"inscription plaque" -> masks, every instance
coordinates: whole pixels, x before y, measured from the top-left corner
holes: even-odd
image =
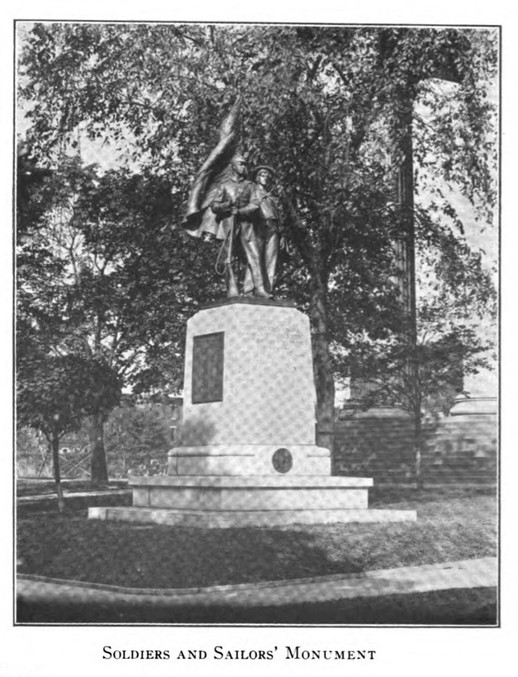
[[[224,332],[193,336],[192,396],[192,404],[223,401],[224,341]]]

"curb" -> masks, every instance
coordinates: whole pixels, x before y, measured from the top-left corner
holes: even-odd
[[[131,604],[141,602],[163,607],[214,606],[246,607],[251,606],[282,606],[288,604],[329,601],[400,594],[418,593],[442,590],[496,587],[498,583],[498,571],[497,558],[488,557],[447,563],[370,571],[357,574],[337,575],[281,581],[214,586],[201,588],[164,589],[130,588],[100,584],[79,582],[22,574],[18,575],[17,596],[24,601],[82,603],[92,602],[108,604],[115,603]]]
[[[64,491],[64,496],[65,500],[106,497],[107,498],[131,495],[131,489],[115,489],[108,491],[71,492]],[[38,503],[38,502],[57,501],[57,494],[35,494],[37,495],[23,496],[18,496],[16,499],[20,505]]]

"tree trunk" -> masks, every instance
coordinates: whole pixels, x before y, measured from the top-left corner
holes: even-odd
[[[101,413],[97,413],[91,416],[89,433],[91,454],[91,482],[95,484],[108,483],[108,474],[106,457],[104,443],[104,417]]]
[[[414,453],[416,484],[418,489],[423,487],[423,482],[421,469],[423,440],[422,439],[422,394],[419,379],[419,363],[417,351],[416,271],[415,252],[414,182],[413,143],[412,135],[413,109],[413,99],[409,90],[404,100],[400,103],[394,120],[401,133],[398,151],[400,159],[397,175],[397,199],[399,204],[401,224],[400,238],[396,248],[400,273],[401,300],[405,315],[405,329],[408,353],[406,369],[411,397],[414,428]]]
[[[414,415],[414,439],[415,461],[415,468],[416,488],[420,490],[424,488],[424,480],[422,470],[423,442],[421,409],[417,410],[417,408]]]
[[[333,461],[334,435],[334,410],[335,388],[329,345],[326,298],[327,294],[327,283],[325,269],[314,246],[312,246],[289,195],[285,195],[293,241],[302,259],[310,270],[311,286],[310,315],[313,331],[312,342],[314,378],[316,393],[316,444],[331,450],[331,457]]]
[[[329,347],[328,327],[326,305],[326,286],[319,275],[313,274],[312,283],[312,293],[310,309],[310,314],[313,326],[313,361],[316,398],[317,445],[328,448],[333,455],[334,442],[334,409],[335,387]]]
[[[53,472],[56,488],[58,504],[58,512],[63,513],[65,508],[65,504],[61,480],[59,458],[59,435],[54,434],[50,442],[52,451],[53,465]]]

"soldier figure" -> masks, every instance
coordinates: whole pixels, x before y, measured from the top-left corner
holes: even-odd
[[[246,159],[236,151],[239,139],[239,117],[241,101],[238,97],[227,117],[221,123],[219,140],[196,175],[189,194],[187,209],[182,225],[190,236],[207,240],[220,240],[222,244],[216,263],[216,270],[225,275],[227,296],[234,297],[240,294],[233,266],[235,261],[234,248],[238,245],[246,257],[246,270],[243,293],[271,299],[275,278],[279,244],[278,225],[279,217],[276,199],[269,192],[274,174],[271,167],[261,166],[255,170],[255,183],[247,179]]]
[[[230,297],[239,295],[238,285],[232,265],[232,249],[234,238],[241,244],[247,263],[244,292],[255,296],[271,298],[271,294],[265,287],[266,277],[264,263],[264,251],[263,222],[261,204],[263,189],[246,179],[246,160],[239,154],[234,156],[231,165],[232,175],[221,184],[210,206],[226,236],[225,242],[227,295]]]
[[[255,220],[255,236],[259,252],[260,265],[264,281],[265,290],[271,294],[274,288],[278,257],[279,245],[279,210],[277,200],[270,192],[271,185],[274,177],[274,170],[269,166],[262,165],[256,168],[254,173],[255,189],[252,198],[253,203],[258,205],[258,211],[254,212]],[[244,294],[253,293],[253,283],[252,272],[248,266],[245,278],[244,287]]]

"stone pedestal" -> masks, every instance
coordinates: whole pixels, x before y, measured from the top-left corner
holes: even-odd
[[[244,302],[239,299],[198,313],[188,323],[186,344],[183,419],[180,446],[173,448],[169,454],[168,475],[275,475],[286,472],[299,475],[330,475],[330,452],[315,445],[315,399],[308,318],[292,306]],[[276,453],[280,448],[288,451]]]
[[[92,508],[88,516],[95,518],[211,527],[254,526],[340,521],[390,521],[416,518],[412,511],[368,511],[368,488],[373,485],[369,478],[331,477],[330,450],[315,445],[315,399],[309,319],[290,302],[237,298],[227,300],[199,312],[188,322],[186,342],[183,419],[179,444],[169,452],[167,477],[133,477],[133,508]]]

